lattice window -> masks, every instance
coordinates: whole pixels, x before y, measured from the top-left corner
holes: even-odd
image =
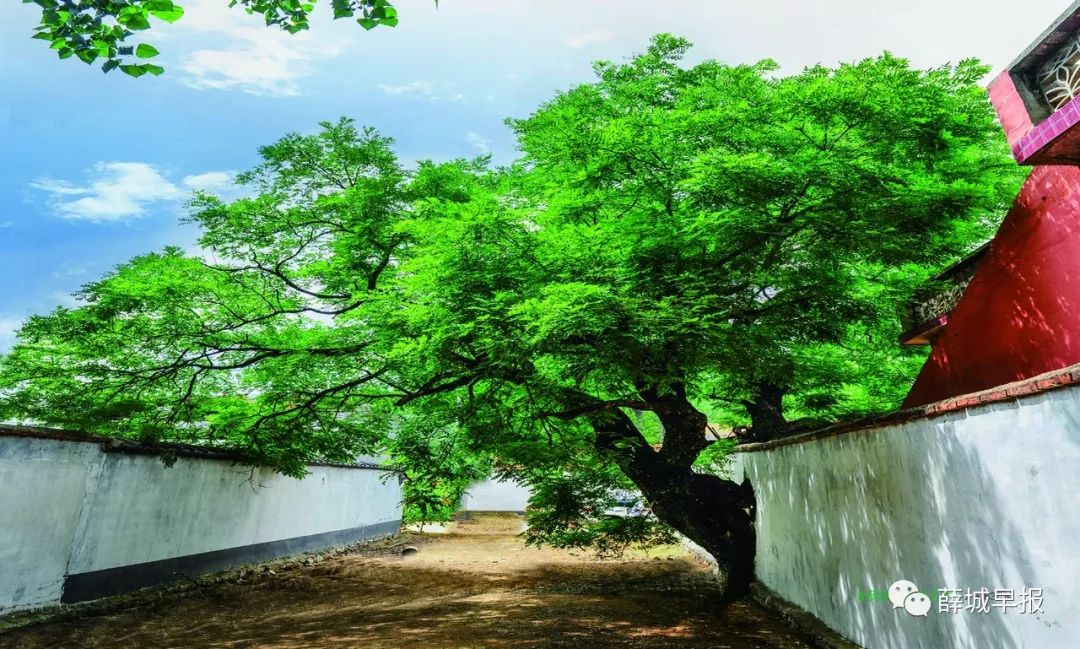
[[[915,319],[915,324],[920,325],[928,322],[941,315],[949,313],[956,307],[972,279],[973,274],[953,284],[939,293],[927,297],[924,301],[913,306],[913,312]]]
[[[1060,48],[1040,69],[1037,77],[1039,85],[1048,103],[1053,111],[1060,109],[1074,97],[1080,94],[1080,35],[1073,37]]]

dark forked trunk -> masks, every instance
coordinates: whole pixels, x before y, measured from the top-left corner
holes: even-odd
[[[783,398],[785,391],[782,387],[767,383],[763,383],[758,385],[751,400],[745,401],[744,404],[751,419],[750,433],[753,440],[767,440],[784,434],[788,430],[789,425],[783,414]]]
[[[653,476],[643,476],[637,483],[650,502],[657,517],[689,538],[710,553],[716,560],[725,581],[725,598],[736,598],[749,594],[749,586],[754,577],[755,543],[752,512],[753,508],[752,494],[733,482],[710,475],[686,471],[658,480]]]
[[[656,412],[665,428],[664,445],[658,450],[653,449],[625,413],[616,409],[594,413],[589,420],[597,434],[596,446],[601,453],[617,462],[626,474],[641,490],[657,517],[705,549],[717,560],[725,582],[725,598],[735,598],[747,594],[753,577],[755,550],[753,518],[754,498],[749,489],[712,475],[695,473],[691,467],[698,454],[707,446],[705,416],[691,405],[682,391],[676,390],[676,394],[662,397],[643,391],[642,396],[656,405]]]

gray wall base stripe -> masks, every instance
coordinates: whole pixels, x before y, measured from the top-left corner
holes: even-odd
[[[865,649],[860,645],[856,644],[828,626],[814,615],[783,598],[759,582],[755,582],[751,584],[751,596],[759,603],[777,614],[797,630],[808,636],[814,646],[820,649]]]
[[[232,548],[197,554],[70,575],[66,575],[61,599],[61,603],[76,603],[125,593],[142,588],[159,585],[199,575],[278,558],[397,534],[400,530],[401,521],[390,521],[360,527]]]

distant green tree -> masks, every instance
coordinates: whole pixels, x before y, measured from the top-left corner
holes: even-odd
[[[154,18],[171,24],[184,16],[184,9],[170,0],[22,0],[41,6],[42,18],[32,38],[47,41],[61,59],[74,57],[88,64],[101,61],[103,73],[118,69],[131,76],[160,75],[165,71],[162,66],[146,61],[159,55],[157,48],[147,43],[132,44],[131,40],[136,34],[150,29]],[[309,28],[309,18],[317,0],[229,0],[229,7],[240,5],[247,13],[263,15],[267,26],[276,26],[290,33],[295,33]],[[388,0],[330,0],[335,19],[354,18],[366,30],[380,26],[394,27],[399,23],[398,13]]]
[[[385,422],[392,422],[392,430],[387,431],[385,446],[386,457],[390,464],[398,468],[402,479],[403,522],[409,523],[448,522],[458,509],[466,489],[470,484],[484,480],[492,474],[493,468],[489,450],[476,448],[466,434],[456,425],[447,425],[445,418],[426,416],[414,416],[402,417],[400,412],[386,412]]]
[[[711,551],[726,571],[732,596],[744,592],[753,574],[754,532],[747,490],[706,470],[723,462],[724,451],[706,435],[709,420],[749,424],[758,436],[785,433],[794,417],[832,418],[897,406],[920,360],[896,345],[897,309],[927,277],[984,239],[1021,181],[978,81],[987,69],[971,61],[921,72],[892,55],[780,77],[771,62],[734,66],[709,61],[683,68],[686,41],[659,35],[646,52],[624,63],[597,63],[595,81],[560,93],[527,118],[510,122],[524,156],[512,169],[490,170],[485,159],[401,168],[387,139],[343,120],[312,135],[290,135],[260,150],[265,162],[239,179],[252,196],[227,203],[206,194],[195,197],[191,218],[213,263],[171,249],[137,258],[80,292],[84,305],[29,319],[0,368],[0,416],[142,438],[194,441],[238,450],[255,462],[298,476],[312,458],[346,460],[360,452],[391,454],[426,488],[415,506],[433,509],[489,460],[498,474],[522,479],[534,488],[531,541],[616,546],[629,538],[662,539],[653,517],[620,523],[601,515],[615,489],[637,486],[655,517]]]

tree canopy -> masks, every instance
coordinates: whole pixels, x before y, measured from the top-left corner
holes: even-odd
[[[164,67],[147,61],[159,55],[159,50],[147,42],[131,43],[137,34],[150,29],[154,20],[174,23],[184,16],[184,8],[170,0],[23,0],[41,6],[42,18],[32,38],[47,41],[61,59],[74,57],[89,65],[99,61],[104,73],[117,69],[133,77],[163,74]],[[248,13],[263,16],[267,26],[276,26],[292,34],[310,28],[310,13],[315,9],[316,0],[229,0],[229,7],[239,5]],[[330,0],[334,19],[353,18],[366,30],[380,26],[395,27],[399,21],[397,9],[387,0]]]
[[[681,65],[688,42],[662,34],[644,52],[623,63],[597,62],[595,80],[559,93],[526,118],[509,121],[523,154],[513,166],[494,169],[486,158],[402,167],[388,138],[343,119],[308,135],[291,134],[260,150],[264,162],[238,179],[250,196],[229,202],[204,193],[193,198],[190,220],[202,229],[200,257],[173,248],[134,259],[80,291],[81,306],[29,319],[0,368],[0,416],[138,438],[180,440],[234,449],[253,462],[299,476],[309,460],[346,460],[364,451],[399,457],[434,494],[439,477],[495,472],[525,480],[534,488],[534,540],[578,544],[659,533],[638,520],[590,525],[613,488],[635,485],[658,517],[713,552],[740,589],[752,572],[752,518],[744,489],[707,472],[727,447],[711,442],[708,424],[750,424],[757,435],[781,433],[800,417],[830,418],[894,408],[923,356],[897,346],[897,308],[932,274],[986,238],[1020,181],[979,81],[987,69],[973,61],[922,71],[891,55],[780,77],[774,63]]]

